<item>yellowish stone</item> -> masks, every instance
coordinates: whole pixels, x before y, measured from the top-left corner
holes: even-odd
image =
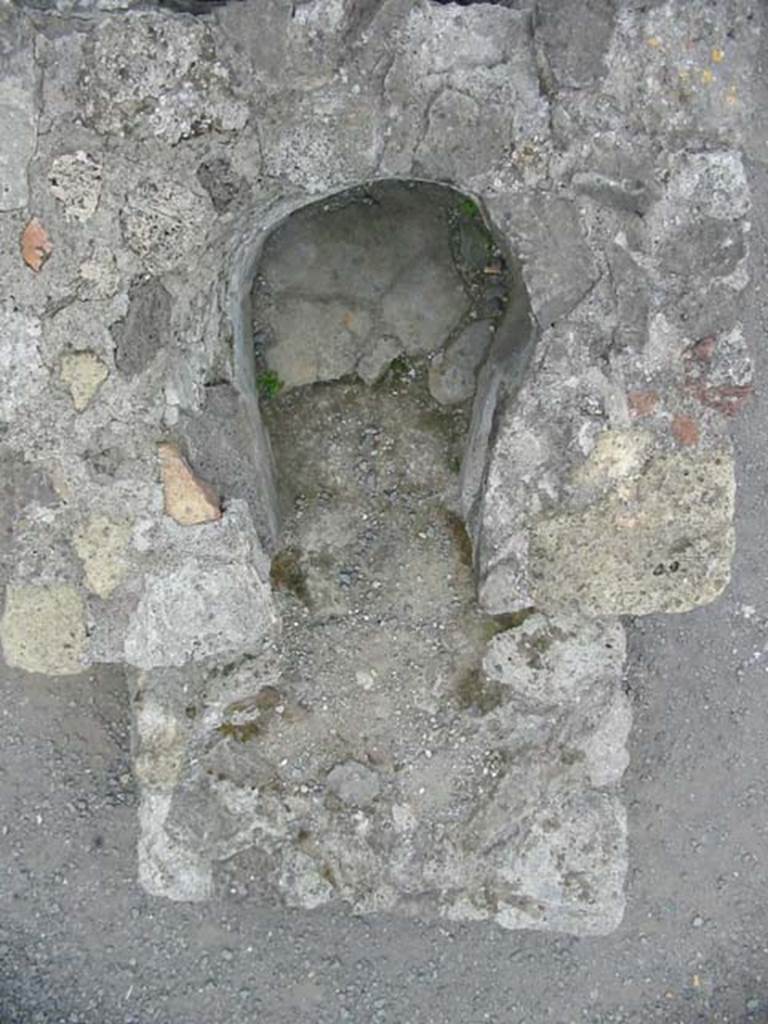
[[[75,588],[67,584],[56,584],[48,586],[11,585],[7,588],[5,609],[0,626],[0,639],[7,664],[30,672],[54,676],[76,674],[83,671],[82,659],[85,652],[86,638],[84,605],[80,595]]]
[[[613,484],[624,478],[634,476],[641,471],[651,448],[652,438],[646,430],[606,430],[598,436],[594,447],[585,463],[579,466],[574,473],[574,483],[586,486],[599,487]]]
[[[127,522],[115,522],[104,516],[95,516],[88,521],[75,536],[74,541],[75,550],[83,562],[88,587],[102,598],[107,598],[119,583],[125,574],[127,567],[125,552],[131,533],[131,524]]]
[[[537,608],[552,609],[577,608],[589,615],[646,614],[657,612],[683,612],[716,599],[728,583],[734,548],[733,516],[735,489],[733,460],[728,450],[713,452],[683,451],[651,458],[639,473],[618,480],[592,503],[543,515],[534,522],[530,548],[532,595]]]
[[[61,367],[61,380],[69,389],[75,409],[79,412],[85,409],[101,385],[109,375],[109,370],[103,361],[92,352],[84,351],[64,355]]]

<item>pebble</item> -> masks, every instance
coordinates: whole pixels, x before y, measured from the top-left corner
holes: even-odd
[[[693,918],[692,923],[693,928],[699,928],[703,926],[704,922],[703,918],[697,915]]]

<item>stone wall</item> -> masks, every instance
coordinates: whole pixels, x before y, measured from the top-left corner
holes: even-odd
[[[542,671],[559,679],[574,645],[591,644],[592,683],[603,678],[596,653],[607,630],[621,647],[618,616],[687,610],[717,597],[729,580],[735,479],[727,425],[751,393],[751,359],[738,312],[745,287],[750,204],[741,153],[759,16],[741,1],[593,4],[574,22],[558,3],[456,6],[417,0],[234,1],[203,17],[123,3],[0,4],[0,118],[6,143],[0,155],[0,429],[7,490],[2,507],[5,596],[0,638],[6,663],[24,673],[68,676],[96,662],[124,663],[136,698],[136,771],[144,789],[139,873],[150,891],[195,900],[211,892],[212,862],[258,840],[281,867],[277,887],[289,901],[309,906],[342,895],[317,880],[312,857],[289,844],[290,824],[249,796],[222,790],[221,801],[246,825],[205,849],[170,827],[174,800],[196,799],[193,751],[221,724],[222,709],[245,689],[273,677],[281,639],[268,574],[278,532],[269,441],[260,423],[251,350],[250,287],[264,240],[275,225],[308,203],[371,180],[398,178],[446,183],[475,199],[519,266],[532,309],[520,318],[537,342],[523,382],[488,381],[476,413],[473,466],[464,491],[480,604],[496,617],[535,608],[558,643]],[[619,695],[620,660],[611,666],[613,684],[579,743],[600,755],[589,778],[580,774],[553,835],[538,826],[506,842],[505,883],[482,905],[466,894],[466,866],[422,864],[424,900],[449,916],[491,916],[504,925],[598,931],[615,926],[621,915],[625,824],[617,789],[629,714]],[[593,877],[602,895],[585,902],[572,893],[574,872]],[[605,839],[600,856],[583,864],[581,828]],[[196,688],[208,696],[203,721],[184,715]],[[409,909],[415,898],[395,887],[381,905]],[[525,636],[511,629],[508,644],[525,650]]]

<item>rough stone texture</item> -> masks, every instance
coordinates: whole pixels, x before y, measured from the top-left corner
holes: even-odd
[[[270,882],[291,906],[313,906],[342,900],[360,911],[390,908],[409,913],[430,906],[449,917],[492,918],[510,927],[547,928],[598,935],[615,927],[622,916],[626,821],[615,787],[626,765],[625,743],[630,721],[627,699],[619,687],[625,649],[619,624],[539,617],[530,626],[498,635],[487,656],[487,682],[477,684],[482,709],[425,739],[419,713],[399,718],[397,750],[421,750],[398,771],[383,748],[381,760],[342,759],[342,751],[364,749],[349,740],[324,752],[317,740],[323,713],[296,703],[266,658],[260,671],[243,663],[227,678],[207,676],[208,714],[224,739],[205,754],[198,783],[190,775],[162,809],[162,840],[178,853],[165,859],[166,891],[187,899],[202,898],[209,890],[210,862],[250,845],[254,828],[269,838],[264,852],[275,865]],[[204,728],[173,717],[159,740],[155,719],[150,730],[155,746],[151,792],[170,791],[180,771],[179,730],[189,736],[190,750],[199,750]],[[362,734],[370,733],[379,714],[374,693],[355,719]],[[168,678],[154,682],[155,700],[167,701]],[[391,839],[380,848],[371,838],[389,833]],[[187,699],[196,702],[200,684],[187,689]]]
[[[86,638],[83,601],[76,588],[68,585],[55,584],[47,586],[11,586],[7,588],[4,612],[0,626],[0,640],[6,662],[25,671],[54,675],[70,675],[82,672]]]
[[[493,918],[503,925],[599,934],[618,924],[623,898],[625,817],[617,790],[629,717],[616,662],[606,666],[604,637],[619,639],[612,615],[690,608],[715,598],[727,581],[732,547],[733,474],[728,425],[750,397],[752,341],[741,322],[751,213],[742,152],[759,144],[744,137],[759,39],[750,5],[724,0],[615,5],[589,0],[578,27],[560,20],[560,4],[459,4],[228,4],[206,20],[161,10],[118,13],[130,3],[59,0],[54,9],[0,8],[0,112],[6,145],[0,158],[0,377],[0,422],[14,466],[24,452],[24,484],[9,519],[3,653],[9,664],[49,674],[72,674],[91,661],[122,662],[142,671],[134,681],[138,776],[141,787],[139,873],[148,891],[178,899],[203,898],[214,890],[217,863],[251,847],[269,864],[271,890],[300,908],[340,899],[359,910],[432,911],[454,919]],[[338,722],[328,718],[318,741],[313,716],[298,701],[277,705],[283,651],[265,555],[280,543],[273,465],[254,397],[252,282],[273,230],[295,230],[289,214],[351,188],[393,177],[444,183],[482,212],[510,264],[516,290],[477,377],[461,499],[481,605],[499,616],[536,606],[540,614],[490,641],[518,667],[511,683],[488,653],[484,681],[460,720],[473,736],[474,759],[446,743],[397,770],[328,740]],[[380,305],[381,330],[352,332],[355,347],[328,374],[354,369],[375,385],[400,350],[423,354],[459,323],[469,282],[441,272],[414,247],[410,270],[373,297],[370,249],[342,251],[339,237],[330,258],[294,250],[289,292],[306,283],[305,302],[329,301],[325,331],[344,331],[343,312]],[[221,519],[186,528],[164,514],[156,447],[171,436],[224,495]],[[387,748],[405,727],[415,750],[419,715],[389,716],[377,678],[358,665],[366,713],[380,709]],[[476,817],[439,822],[440,800],[468,780],[483,794]],[[94,369],[93,357],[110,372],[101,387],[67,381],[63,368]],[[301,780],[291,773],[304,746],[322,752]],[[528,711],[526,697],[562,691],[551,711]],[[312,334],[301,353],[313,381],[321,371]],[[412,246],[406,225],[391,247],[399,261]],[[273,751],[239,740],[253,725]],[[406,577],[420,567],[417,545],[401,563]],[[568,673],[579,680],[579,702],[565,693]],[[459,244],[466,261],[474,246],[466,226]],[[425,477],[435,468],[415,444]],[[209,397],[230,388],[235,403]]]
[[[0,336],[2,340],[0,347],[0,375],[6,384],[0,392],[0,420],[8,424],[18,415],[19,410],[33,405],[36,398],[40,397],[46,382],[46,376],[39,349],[40,333],[39,319],[24,314],[12,301],[6,301],[0,308]]]
[[[81,150],[71,154],[64,154],[53,161],[49,175],[50,188],[53,195],[63,204],[67,220],[84,223],[92,217],[97,207],[101,189],[102,168],[98,160],[91,155]]]
[[[605,490],[605,475],[593,485],[604,491],[600,500],[584,508],[562,511],[535,521],[531,541],[531,571],[533,600],[541,607],[577,606],[594,615],[611,615],[629,608],[640,614],[661,610],[681,612],[718,596],[728,583],[734,542],[732,526],[735,484],[732,464],[727,452],[720,458],[682,453],[652,459],[647,465],[621,466]],[[677,439],[683,445],[696,445],[697,438],[678,428]]]
[[[157,181],[147,178],[141,180],[132,191],[124,208],[121,212],[122,231],[125,244],[141,258],[146,268],[153,273],[167,271],[184,259],[190,259],[194,250],[199,247],[207,213],[207,203],[185,183],[173,181]]]
[[[79,83],[85,120],[98,131],[135,137],[156,137],[172,145],[184,139],[214,130],[224,132],[242,129],[248,118],[248,103],[233,97],[227,67],[216,59],[214,40],[205,25],[187,21],[172,21],[151,13],[131,15],[130,21],[107,19],[88,36]]]
[[[115,361],[119,370],[128,376],[133,376],[147,369],[157,355],[169,342],[172,300],[166,289],[157,279],[151,278],[141,278],[132,284],[128,297],[129,302],[126,317],[113,326],[111,333],[115,340]]]

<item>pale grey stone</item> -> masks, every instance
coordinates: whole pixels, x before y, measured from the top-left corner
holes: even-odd
[[[161,666],[179,666],[187,662],[213,657],[226,658],[245,650],[257,648],[273,621],[269,590],[253,567],[234,565],[208,566],[191,556],[172,570],[149,576],[141,600],[131,618],[125,640],[125,658],[128,663],[146,669]]]
[[[357,374],[369,385],[380,379],[394,359],[401,354],[403,347],[402,342],[395,336],[388,334],[383,335],[369,339],[368,349],[363,354],[358,361],[355,368]]]
[[[345,804],[353,806],[365,807],[372,803],[379,794],[381,786],[377,773],[364,765],[357,762],[345,762],[334,767],[327,776],[326,783],[329,790],[333,793]]]
[[[426,261],[420,260],[405,272],[383,298],[381,310],[385,330],[400,339],[406,352],[410,354],[420,354],[434,352],[443,346],[467,309],[467,299],[458,275]]]
[[[476,321],[463,329],[430,363],[429,376],[429,385],[431,393],[436,400],[442,404],[448,405],[460,402],[472,397],[476,386],[478,369],[485,359],[493,337],[494,327],[490,321]]]
[[[0,122],[3,127],[4,142],[0,152],[0,212],[27,207],[29,193],[27,169],[35,149],[37,126],[37,114],[31,76],[0,79]]]
[[[72,153],[62,154],[52,162],[48,177],[51,192],[64,206],[66,220],[84,223],[92,217],[98,205],[101,189],[102,168],[98,159],[82,150]]]
[[[524,263],[524,276],[534,314],[544,328],[568,314],[587,293],[597,280],[598,272],[580,224],[578,210],[570,202],[557,197],[513,194],[490,199],[490,210],[514,240],[514,244]]]
[[[12,301],[6,300],[0,307],[0,378],[4,382],[0,392],[0,420],[8,424],[26,414],[43,392],[49,378],[41,357],[41,324],[39,320],[18,310]]]
[[[574,932],[584,935],[604,935],[614,931],[621,922],[624,910],[624,887],[625,857],[616,853],[625,849],[627,830],[626,812],[618,795],[593,791],[571,798],[556,799],[534,818],[517,859],[504,870],[503,876],[509,888],[500,895],[496,921],[506,928],[527,928]],[[551,833],[553,819],[559,823],[555,835]],[[595,914],[595,905],[600,905],[601,914]]]
[[[271,325],[280,343],[266,348],[266,363],[285,384],[292,387],[338,379],[353,372],[366,343],[371,327],[371,317],[366,309],[353,306],[350,302],[328,301],[321,304],[307,299],[287,297],[281,300],[272,315]]]
[[[539,613],[530,616],[517,628],[500,633],[491,640],[483,662],[483,670],[487,678],[501,684],[512,699],[531,711],[542,712],[577,704],[595,680],[619,677],[625,656],[624,632],[618,622],[610,620],[589,621],[565,616],[552,620]]]

